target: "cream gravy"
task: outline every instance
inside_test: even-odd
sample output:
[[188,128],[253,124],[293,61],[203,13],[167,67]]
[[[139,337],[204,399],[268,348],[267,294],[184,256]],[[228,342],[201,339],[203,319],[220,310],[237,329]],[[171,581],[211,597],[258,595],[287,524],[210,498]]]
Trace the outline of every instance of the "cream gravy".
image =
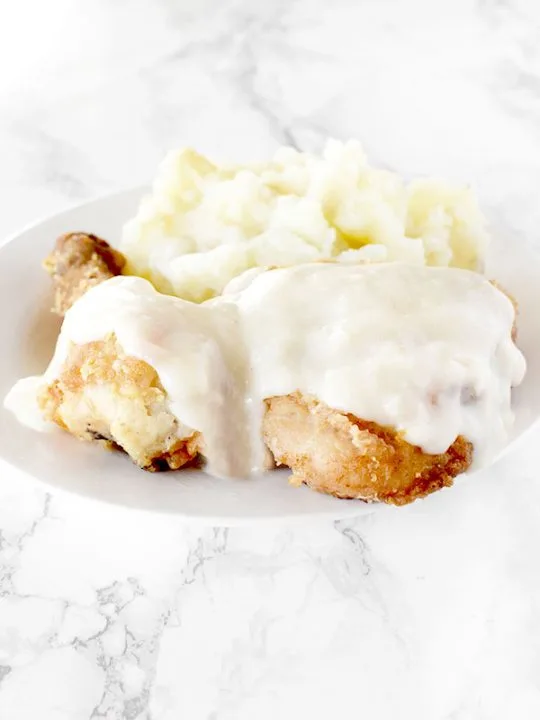
[[475,464],[485,464],[504,445],[513,419],[510,401],[511,387],[521,383],[525,370],[525,360],[510,338],[515,314],[510,300],[479,274],[464,270],[391,263],[367,265],[311,264],[253,274],[220,297],[200,305],[157,293],[147,281],[133,277],[115,277],[92,289],[67,312],[53,359],[41,380],[19,381],[4,402],[26,424],[39,427],[35,406],[36,387],[54,380],[61,371],[71,343],[83,344],[115,333],[126,354],[140,358],[155,368],[168,395],[171,412],[178,418],[184,433],[197,430],[204,434],[208,471],[219,476],[243,477],[264,467],[261,425],[264,399],[297,391],[314,396],[331,407],[397,429],[407,441],[432,454],[444,452],[460,434],[473,442]]

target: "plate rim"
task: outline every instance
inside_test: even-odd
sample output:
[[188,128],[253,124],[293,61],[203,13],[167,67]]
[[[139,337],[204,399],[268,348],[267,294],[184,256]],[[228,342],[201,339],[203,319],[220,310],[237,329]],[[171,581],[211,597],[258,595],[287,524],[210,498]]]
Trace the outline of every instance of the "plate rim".
[[107,193],[100,193],[81,201],[75,201],[66,205],[57,211],[43,214],[36,219],[30,221],[19,229],[11,232],[0,239],[0,250],[23,235],[50,221],[59,218],[63,215],[76,211],[81,208],[97,203],[112,199],[120,196],[138,193],[151,192],[151,185],[145,184],[134,186],[129,186]]

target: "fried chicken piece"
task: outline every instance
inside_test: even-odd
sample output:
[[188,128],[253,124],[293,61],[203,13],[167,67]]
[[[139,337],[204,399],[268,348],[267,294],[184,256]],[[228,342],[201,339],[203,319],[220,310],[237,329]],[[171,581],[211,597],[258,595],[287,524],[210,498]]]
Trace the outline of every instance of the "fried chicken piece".
[[[314,398],[297,393],[266,399],[262,438],[277,464],[290,467],[293,472],[291,484],[305,484],[313,489],[342,498],[353,498],[404,505],[453,483],[455,477],[469,468],[473,457],[473,445],[460,435],[444,454],[432,455],[407,442],[395,430],[331,408]],[[125,354],[113,334],[104,340],[72,347],[62,372],[42,393],[39,402],[46,418],[83,440],[96,441],[125,450],[137,465],[148,470],[177,469],[194,461],[204,450],[204,440],[200,433],[183,427],[168,409],[166,393],[155,370],[145,362]],[[100,277],[86,273],[88,265],[67,262],[65,272],[58,272],[62,281],[74,278],[73,285],[60,287],[62,302],[73,292],[71,303],[88,289],[111,276],[105,273]],[[62,242],[70,246],[73,238],[89,238],[91,242],[107,244],[92,236],[69,235],[60,238],[56,253],[62,254]],[[81,252],[78,257],[94,257],[94,250],[86,256]]]
[[292,471],[291,483],[297,485],[304,483],[313,489],[342,498],[356,498],[368,501],[381,501],[396,505],[404,505],[452,483],[454,478],[470,466],[473,454],[473,445],[460,435],[444,454],[429,455],[404,440],[393,430],[332,409],[312,398],[295,393],[290,395],[271,398],[266,401],[266,411],[263,423],[263,435],[266,444],[273,454],[278,464],[288,466]]
[[176,469],[194,461],[198,456],[201,445],[201,434],[182,427],[168,409],[166,394],[155,370],[145,362],[125,355],[113,335],[104,340],[72,347],[63,369],[58,378],[46,387],[37,399],[45,418],[85,441],[97,441],[111,448],[122,448],[140,468],[152,471]]
[[61,316],[90,288],[111,277],[121,274],[126,262],[125,257],[119,252],[115,250],[105,241],[92,234],[80,233],[75,232],[62,235],[57,239],[54,251],[44,260],[43,265],[45,269],[52,277],[54,288],[54,299],[53,312]]

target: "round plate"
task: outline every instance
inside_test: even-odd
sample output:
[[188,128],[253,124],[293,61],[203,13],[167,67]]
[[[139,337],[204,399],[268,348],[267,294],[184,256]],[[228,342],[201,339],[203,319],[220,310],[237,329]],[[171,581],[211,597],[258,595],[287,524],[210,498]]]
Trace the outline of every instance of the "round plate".
[[[287,471],[272,471],[248,480],[218,480],[196,470],[152,474],[140,470],[125,456],[83,443],[64,433],[40,434],[21,425],[2,407],[0,411],[0,456],[4,461],[51,488],[61,489],[115,504],[152,511],[170,513],[211,524],[232,525],[243,522],[320,516],[339,518],[371,512],[382,507],[357,501],[340,500],[314,492],[305,487],[289,487]],[[69,210],[30,227],[6,243],[0,250],[0,312],[3,346],[0,361],[0,395],[2,399],[14,382],[23,376],[41,373],[49,362],[61,323],[51,312],[51,283],[40,263],[50,251],[57,236],[68,231],[92,232],[117,245],[124,222],[134,214],[144,190],[136,189],[100,199]],[[514,395],[516,421],[512,443],[533,425],[540,413],[540,350],[536,316],[540,301],[540,259],[535,249],[526,245],[509,244],[495,239],[488,264],[488,274],[515,297],[519,304],[519,343],[528,360],[527,378]]]

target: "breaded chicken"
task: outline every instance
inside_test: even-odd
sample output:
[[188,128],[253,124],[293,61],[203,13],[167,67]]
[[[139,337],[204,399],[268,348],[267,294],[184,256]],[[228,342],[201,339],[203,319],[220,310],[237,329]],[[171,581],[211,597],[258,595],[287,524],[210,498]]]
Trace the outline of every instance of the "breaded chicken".
[[[262,427],[264,443],[276,463],[292,469],[291,484],[306,484],[312,489],[339,497],[404,505],[452,483],[454,478],[468,469],[473,459],[473,444],[460,435],[443,454],[431,455],[404,440],[397,431],[331,408],[312,397],[297,393],[266,399]],[[58,377],[42,391],[38,401],[45,417],[82,440],[96,442],[124,450],[140,468],[152,471],[174,469],[193,463],[204,453],[204,439],[200,433],[185,427],[169,410],[167,396],[155,369],[143,361],[125,354],[113,334],[104,340],[72,347]],[[123,259],[103,241],[93,236],[71,234],[59,238],[56,250],[46,262],[56,284],[56,311],[62,313],[89,288],[121,271]]]
[[152,471],[177,469],[196,460],[201,448],[201,434],[182,427],[168,409],[166,395],[155,370],[145,362],[125,355],[113,335],[104,340],[79,346],[73,345],[60,376],[42,391],[38,401],[46,419],[53,422],[82,440],[100,442],[110,448],[122,448],[140,468]]
[[[263,425],[264,442],[277,463],[292,468],[291,484],[305,483],[313,489],[340,497],[385,502],[398,505],[405,504],[452,483],[454,477],[470,466],[473,450],[471,443],[459,437],[443,455],[429,455],[400,438],[394,431],[331,409],[314,399],[296,394],[267,399]],[[39,403],[45,417],[82,440],[102,443],[109,447],[123,449],[140,468],[153,471],[176,469],[194,462],[204,450],[204,439],[200,434],[183,427],[168,409],[166,395],[155,370],[143,361],[125,355],[114,336],[105,340],[72,347],[62,372],[41,394]]]
[[[155,370],[139,359],[126,357],[113,336],[106,340],[81,346],[73,346],[62,373],[41,395],[39,402],[45,417],[82,440],[99,443],[111,449],[123,449],[139,467],[150,471],[176,469],[195,461],[199,455],[200,435],[194,432],[179,438],[180,429],[178,421],[167,409],[165,393]],[[82,233],[69,233],[59,237],[54,250],[45,260],[43,264],[53,281],[55,293],[53,311],[62,316],[86,291],[104,281],[121,273],[125,263],[124,256],[109,246],[107,242],[93,235]]]
[[452,483],[454,478],[470,466],[473,454],[472,444],[459,436],[446,452],[440,455],[429,455],[404,440],[393,430],[332,409],[314,399],[296,393],[289,395],[267,399],[263,426],[264,440],[278,464],[289,467],[292,471],[291,483],[299,485],[303,483],[316,490],[342,498],[356,498],[368,501],[381,501],[397,505],[406,504]]
[[74,232],[62,235],[57,239],[54,251],[44,260],[43,265],[52,278],[54,287],[54,299],[53,312],[61,316],[90,288],[111,277],[121,274],[126,262],[124,256],[119,252],[115,250],[105,241],[94,235]]

